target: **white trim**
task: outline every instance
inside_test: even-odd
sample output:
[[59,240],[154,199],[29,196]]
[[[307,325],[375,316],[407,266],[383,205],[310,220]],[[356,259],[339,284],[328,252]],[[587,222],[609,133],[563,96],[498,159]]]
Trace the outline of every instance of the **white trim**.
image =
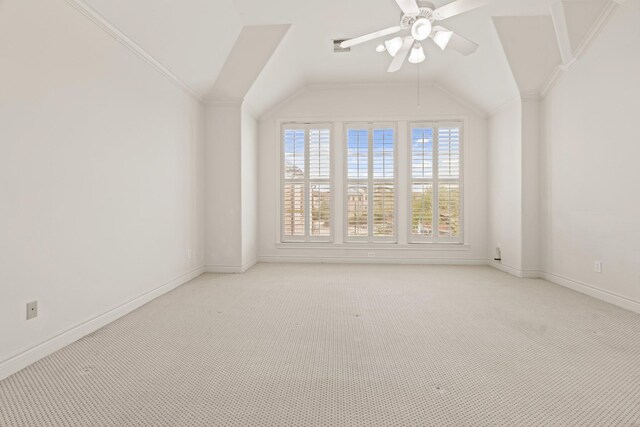
[[[282,232],[283,210],[282,212],[283,186],[282,165],[283,160],[282,135],[284,126],[300,126],[326,124],[332,128],[331,183],[333,191],[332,204],[332,239],[313,239],[315,243],[332,243],[335,250],[347,241],[346,218],[345,219],[347,190],[346,167],[347,159],[345,134],[349,124],[378,124],[382,123],[391,125],[395,128],[394,163],[395,167],[394,182],[397,198],[395,206],[395,238],[376,238],[376,244],[382,245],[391,241],[396,245],[406,245],[409,227],[400,227],[408,217],[407,212],[400,216],[401,209],[408,209],[409,198],[407,182],[403,182],[404,174],[398,173],[402,149],[407,162],[410,139],[408,124],[412,122],[426,122],[449,123],[461,126],[461,154],[460,175],[461,197],[460,207],[461,211],[461,235],[459,239],[442,239],[438,242],[410,242],[414,246],[426,244],[454,244],[459,246],[470,239],[468,217],[465,213],[465,201],[464,180],[467,155],[465,151],[468,120],[468,114],[419,114],[388,117],[365,116],[361,117],[332,117],[323,116],[311,117],[305,116],[295,117],[283,116],[275,119],[275,139],[278,143],[279,149],[274,152],[274,173],[275,186],[280,189],[276,194],[275,214],[278,219],[274,227],[274,240],[277,248],[281,248],[278,244],[292,244],[304,242],[306,239],[283,239]],[[347,243],[366,244],[368,239],[352,238]],[[399,203],[404,198],[406,203],[401,207]],[[400,142],[402,136],[407,144]],[[342,204],[342,210],[337,208]]]
[[625,0],[612,0],[605,6],[600,14],[573,53],[573,60],[569,63],[555,68],[548,79],[541,92],[541,96],[545,97],[549,91],[554,85],[561,74],[561,72],[570,69],[572,65],[576,63],[586,52],[596,38],[606,25],[609,19]]
[[231,273],[229,274],[243,273],[247,271],[255,265],[258,261],[256,258],[250,261],[241,265],[206,265],[204,268],[204,272],[209,273]]
[[215,98],[213,99],[203,99],[201,102],[206,106],[234,106],[245,107],[251,116],[257,121],[259,121],[259,116],[256,112],[255,108],[244,98]]
[[[287,243],[294,242],[333,242],[335,234],[335,220],[336,216],[334,211],[335,201],[335,191],[334,156],[335,122],[297,122],[280,122],[278,139],[279,143],[279,162],[277,168],[279,176],[279,190],[277,200],[277,213],[279,220],[277,228],[278,235],[277,242]],[[309,190],[311,182],[316,182],[324,185],[326,180],[330,187],[330,234],[326,236],[311,236],[310,231],[311,222],[307,216],[310,212],[310,201]],[[304,187],[303,194],[304,202],[304,225],[305,231],[304,236],[285,236],[284,231],[285,210],[283,208],[284,200],[284,189],[287,182],[298,184],[302,183]],[[285,158],[284,135],[286,130],[304,130],[304,160],[305,164],[303,181],[285,178]],[[320,130],[329,129],[329,178],[311,179],[309,175],[310,147],[310,130]]]
[[[407,121],[407,135],[406,139],[407,157],[405,163],[407,171],[407,185],[404,189],[408,196],[407,202],[406,229],[408,243],[413,245],[430,244],[451,244],[464,245],[468,240],[465,210],[464,174],[465,162],[464,158],[466,131],[466,120],[445,120],[441,121]],[[439,235],[439,187],[441,183],[439,175],[439,131],[441,127],[448,128],[455,127],[459,128],[459,175],[457,180],[450,180],[453,184],[457,183],[459,190],[459,237],[443,237]],[[412,227],[413,217],[413,211],[412,192],[414,183],[431,184],[432,188],[432,237],[414,236]],[[413,129],[425,127],[433,129],[432,154],[432,178],[413,178]]]
[[[260,121],[264,121],[268,119],[275,118],[276,113],[290,103],[303,94],[311,90],[332,90],[366,88],[414,88],[417,83],[401,82],[396,83],[351,83],[337,84],[307,83],[302,85],[299,89],[295,90],[260,115]],[[429,88],[438,90],[461,106],[472,111],[474,113],[483,118],[487,118],[491,115],[484,109],[467,100],[462,96],[455,94],[440,83],[432,82],[420,82],[421,88]],[[343,121],[360,121],[362,118],[353,118],[355,119]],[[386,119],[382,118],[377,121],[383,121]]]
[[455,243],[422,242],[416,243],[408,243],[376,242],[361,241],[363,242],[331,243],[279,243],[274,244],[276,249],[314,250],[381,250],[385,251],[389,250],[394,251],[458,251],[467,252],[471,249],[471,245]]
[[535,92],[522,92],[520,96],[522,102],[539,101],[543,98],[541,96],[539,93]]
[[246,107],[247,111],[256,122],[259,122],[258,118],[259,116],[254,107],[245,99],[243,99],[241,107]]
[[225,106],[227,105],[232,106],[241,106],[245,100],[242,98],[233,98],[223,98],[207,99],[203,100],[203,105],[220,106]]
[[545,97],[549,91],[555,84],[557,80],[561,74],[563,70],[562,66],[557,66],[552,72],[551,74],[544,85],[541,91],[541,97]]
[[130,38],[115,25],[108,20],[93,7],[89,5],[83,0],[63,0],[86,17],[113,38],[157,70],[169,80],[197,100],[203,103],[203,98],[191,87],[157,59]]
[[560,286],[565,287],[600,300],[640,314],[640,302],[609,291],[604,290],[589,284],[547,272],[534,270],[520,270],[504,264],[489,259],[486,264],[501,271],[519,278],[536,278],[545,280]]
[[43,358],[118,319],[160,296],[201,275],[204,271],[204,267],[199,267],[135,298],[64,331],[30,348],[8,358],[0,363],[0,380],[5,378],[19,371]]
[[521,270],[503,263],[491,260],[487,260],[487,265],[501,271],[509,274],[516,277],[523,278],[539,278],[541,273],[537,270]]
[[[417,83],[411,82],[397,82],[395,83],[350,83],[342,84],[338,83],[334,84],[324,84],[320,83],[308,84],[307,88],[311,90],[332,90],[366,88],[415,88]],[[462,106],[480,116],[486,118],[487,116],[487,111],[467,100],[461,96],[454,93],[441,84],[436,82],[420,82],[421,88],[429,88],[438,90]]]
[[550,273],[544,272],[540,272],[539,277],[558,285],[566,287],[576,291],[623,308],[640,314],[640,301],[636,301],[622,296],[612,292],[606,291],[585,283],[570,279]]
[[574,54],[574,58],[578,59],[583,56],[596,38],[605,27],[609,19],[625,0],[614,0],[604,7],[602,11],[576,48]]
[[272,118],[275,114],[278,111],[295,100],[298,97],[307,91],[308,87],[305,85],[290,93],[279,101],[275,103],[272,107],[268,108],[261,114],[259,116],[258,120],[262,122]]
[[309,263],[314,264],[318,263],[341,264],[386,264],[409,265],[467,265],[482,266],[486,265],[486,260],[482,259],[467,259],[445,258],[412,258],[404,257],[400,258],[382,257],[373,257],[351,256],[338,255],[332,256],[315,256],[285,255],[279,255],[277,256],[258,256],[258,262],[263,263]]
[[549,6],[558,44],[563,66],[568,67],[575,61],[571,46],[570,37],[563,2],[559,1],[560,2],[553,3]]
[[461,96],[454,93],[442,85],[438,83],[432,83],[431,86],[439,90],[446,95],[462,106],[470,110],[480,116],[486,119],[490,116],[485,109],[480,107],[465,99]]
[[[343,221],[343,242],[349,244],[385,243],[398,244],[398,195],[400,191],[398,180],[398,121],[354,121],[352,122],[343,122],[342,135],[343,139],[342,150],[342,194],[343,208],[341,214]],[[374,194],[375,184],[393,184],[394,201],[393,236],[374,236]],[[359,184],[366,183],[367,187],[367,199],[368,203],[367,212],[368,232],[366,236],[349,236],[349,219],[348,215],[349,201],[349,185]],[[386,129],[390,127],[393,131],[393,178],[375,178],[373,169],[374,163],[374,151],[373,142],[374,130]],[[367,178],[349,178],[349,158],[348,133],[350,129],[367,130]]]
[[508,107],[513,103],[517,101],[522,101],[521,95],[519,94],[494,109],[489,113],[488,114],[487,118],[489,118],[489,119],[495,115]]

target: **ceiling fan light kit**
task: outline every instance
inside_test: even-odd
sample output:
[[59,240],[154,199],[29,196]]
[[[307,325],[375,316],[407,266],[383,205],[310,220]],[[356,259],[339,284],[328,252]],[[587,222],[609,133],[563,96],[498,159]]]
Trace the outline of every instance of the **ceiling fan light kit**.
[[426,60],[426,56],[423,49],[422,45],[416,42],[413,47],[409,56],[408,61],[413,64],[417,64],[422,62]]
[[440,49],[444,51],[449,43],[453,35],[453,32],[448,30],[438,30],[440,31],[435,31],[432,36],[435,43]]
[[[482,6],[490,2],[492,0],[456,0],[439,8],[428,2],[419,0],[396,0],[397,5],[402,9],[402,13],[399,25],[347,40],[341,42],[340,47],[346,48],[389,35],[404,32],[406,36],[398,36],[388,40],[376,47],[377,52],[387,51],[393,59],[387,71],[392,72],[398,71],[407,57],[410,63],[418,64],[426,59],[421,42],[431,38],[436,45],[444,51],[448,47],[453,49],[464,55],[469,55],[477,50],[477,44],[441,26],[434,26],[435,22],[447,19]],[[449,42],[455,38],[455,43]]]
[[431,33],[432,29],[431,21],[425,17],[421,17],[416,19],[413,24],[411,28],[411,33],[412,37],[418,41],[421,41],[427,39]]
[[384,46],[385,44],[386,50],[391,56],[392,57],[394,57],[401,48],[403,44],[403,40],[399,37],[395,37],[395,38],[385,41]]

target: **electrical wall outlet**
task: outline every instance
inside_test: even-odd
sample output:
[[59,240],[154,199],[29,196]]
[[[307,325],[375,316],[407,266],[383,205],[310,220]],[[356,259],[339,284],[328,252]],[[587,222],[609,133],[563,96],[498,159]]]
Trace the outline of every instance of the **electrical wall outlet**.
[[189,249],[187,251],[187,256],[190,261],[192,258],[192,251],[193,250]]
[[38,313],[38,305],[37,301],[35,301],[27,303],[26,308],[27,308],[26,319],[29,320],[34,318],[37,317]]
[[600,261],[596,261],[594,264],[594,271],[597,273],[602,273],[602,262]]

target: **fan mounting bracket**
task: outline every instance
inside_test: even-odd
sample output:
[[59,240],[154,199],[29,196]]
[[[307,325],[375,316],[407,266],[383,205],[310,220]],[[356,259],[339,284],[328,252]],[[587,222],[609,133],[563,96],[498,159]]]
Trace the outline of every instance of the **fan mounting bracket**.
[[400,26],[404,29],[410,28],[416,20],[421,17],[427,18],[431,22],[435,21],[434,13],[435,7],[432,3],[425,1],[418,1],[419,9],[419,14],[415,15],[411,15],[401,14]]

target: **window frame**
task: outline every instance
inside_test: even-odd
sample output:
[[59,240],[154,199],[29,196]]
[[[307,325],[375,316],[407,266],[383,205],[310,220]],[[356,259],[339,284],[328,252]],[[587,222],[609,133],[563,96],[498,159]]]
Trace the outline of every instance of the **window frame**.
[[[278,203],[280,243],[333,243],[335,235],[335,217],[334,152],[334,127],[332,122],[320,121],[322,122],[282,122],[280,126],[279,144],[280,148],[279,161],[279,199]],[[311,224],[310,217],[310,198],[308,194],[310,186],[314,182],[322,184],[327,183],[330,189],[330,213],[329,217],[330,223],[330,231],[328,236],[311,236],[310,231]],[[285,211],[284,207],[285,197],[285,185],[289,182],[299,182],[303,184],[304,213],[304,236],[285,236]],[[329,129],[329,178],[313,179],[309,177],[310,153],[310,144],[309,134],[311,129]],[[304,179],[300,180],[285,179],[285,148],[284,139],[286,130],[304,130],[304,159],[305,164]]]
[[[464,192],[464,174],[465,120],[420,120],[407,122],[407,219],[406,230],[408,244],[452,244],[463,245],[465,241]],[[459,200],[460,217],[459,232],[457,237],[439,236],[439,187],[441,183],[439,175],[439,131],[440,127],[457,127],[459,131],[459,152],[459,176],[457,180],[445,180],[449,182],[458,182],[460,202]],[[432,237],[413,235],[413,208],[412,197],[414,183],[432,183],[433,233]],[[431,180],[422,178],[413,179],[413,128],[433,128],[434,134],[432,159],[433,167]]]
[[[377,243],[398,244],[398,211],[399,188],[398,169],[398,148],[399,142],[397,121],[349,121],[343,123],[343,146],[342,153],[343,169],[342,173],[343,179],[342,192],[343,208],[341,213],[343,220],[343,242],[360,244]],[[393,183],[394,189],[394,201],[393,236],[373,236],[373,206],[374,200],[373,193],[374,183]],[[368,230],[367,236],[349,236],[348,208],[349,196],[349,187],[350,181],[366,183],[368,195],[367,220]],[[373,129],[393,129],[393,179],[375,179],[373,175]],[[348,175],[349,171],[348,135],[349,129],[366,129],[368,133],[367,144],[368,148],[367,165],[368,171],[366,179],[350,179]]]

